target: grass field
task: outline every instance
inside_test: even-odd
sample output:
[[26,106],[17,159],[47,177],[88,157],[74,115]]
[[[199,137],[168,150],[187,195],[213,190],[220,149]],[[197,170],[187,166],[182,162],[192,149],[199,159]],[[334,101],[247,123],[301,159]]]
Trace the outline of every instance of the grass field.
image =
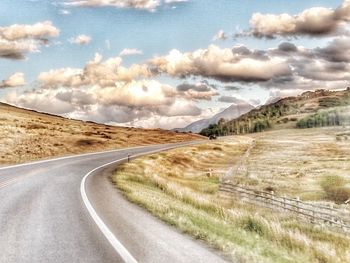
[[5,164],[21,163],[27,161],[66,155],[71,154],[76,154],[122,148],[141,145],[167,143],[178,142],[203,138],[196,135],[159,130],[151,130],[108,126],[99,124],[67,119],[17,108],[0,103],[0,165]]
[[[337,134],[344,133],[343,129],[315,129],[311,130],[281,130],[246,136],[235,136],[203,145],[187,147],[145,157],[119,167],[112,179],[129,200],[143,207],[169,224],[223,252],[225,256],[235,262],[350,262],[350,238],[340,233],[301,221],[287,213],[281,213],[232,200],[224,199],[218,192],[219,181],[224,177],[238,180],[242,184],[261,189],[272,187],[279,193],[321,202],[335,202],[327,199],[326,189],[321,186],[329,176],[341,177],[342,187],[347,187],[350,180],[350,168],[348,159],[349,143],[345,138],[337,139]],[[247,166],[246,173],[235,178],[234,173],[235,169],[229,169],[239,164]]]
[[[350,190],[346,193],[346,189],[350,181],[350,141],[347,137],[348,130],[341,128],[324,128],[322,129],[316,129],[275,131],[259,134],[255,134],[251,136],[256,142],[246,162],[247,170],[247,174],[243,176],[239,176],[232,174],[232,180],[237,182],[259,190],[264,190],[268,189],[272,190],[279,195],[286,195],[290,197],[299,197],[303,200],[310,201],[344,203],[350,196]],[[328,181],[339,182],[339,188],[344,188],[344,194],[335,198],[328,199],[324,187],[324,181]]]

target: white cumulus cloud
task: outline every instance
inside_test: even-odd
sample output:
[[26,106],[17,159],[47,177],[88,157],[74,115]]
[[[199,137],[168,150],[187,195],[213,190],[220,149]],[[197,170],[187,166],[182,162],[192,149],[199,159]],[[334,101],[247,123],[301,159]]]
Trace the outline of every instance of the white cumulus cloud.
[[59,29],[52,25],[52,21],[44,21],[46,22],[41,22],[31,25],[20,24],[16,24],[5,27],[0,27],[0,57],[11,59],[24,59],[24,55],[29,52],[38,52],[41,45],[47,45],[49,38],[57,37],[59,34]]
[[69,39],[70,42],[74,44],[81,45],[86,45],[90,43],[92,39],[90,38],[92,37],[83,34],[81,35],[79,35],[74,38]]
[[6,88],[13,87],[17,87],[26,85],[25,78],[24,80],[24,75],[22,72],[18,72],[16,73],[15,73],[8,78],[0,82],[0,88]]
[[138,49],[134,49],[126,48],[127,49],[123,49],[120,53],[119,56],[123,57],[126,56],[140,55],[143,54],[143,51]]
[[270,14],[254,13],[250,21],[251,29],[243,34],[249,35],[253,35],[257,37],[262,37],[273,38],[277,36],[294,36],[307,35],[312,36],[336,34],[340,34],[347,29],[344,27],[350,19],[350,0],[345,0],[342,5],[335,9],[322,7],[314,7],[303,11],[299,14],[293,15],[285,13],[281,14]]

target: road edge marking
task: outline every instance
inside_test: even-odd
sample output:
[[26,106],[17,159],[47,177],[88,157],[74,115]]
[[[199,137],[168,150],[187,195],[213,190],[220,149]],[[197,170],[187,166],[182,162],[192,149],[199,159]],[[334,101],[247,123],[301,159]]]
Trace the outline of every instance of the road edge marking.
[[103,165],[96,168],[91,171],[85,175],[81,182],[80,189],[81,195],[84,203],[90,215],[100,230],[107,239],[112,246],[116,251],[122,258],[126,263],[138,263],[137,261],[131,254],[115,236],[98,215],[89,200],[86,193],[85,188],[85,184],[88,177],[93,173],[100,169],[115,163],[122,161],[127,160],[127,158],[123,158]]
[[[90,215],[100,230],[107,239],[112,246],[116,251],[123,259],[127,263],[138,263],[134,257],[131,254],[122,244],[115,236],[112,232],[98,215],[88,198],[85,188],[86,181],[89,176],[95,172],[100,169],[119,162],[128,161],[128,157],[122,158],[102,165],[92,170],[85,175],[82,180],[80,185],[80,189],[81,195],[83,202],[87,209]],[[169,145],[163,149],[159,149],[137,154],[132,156],[132,159],[146,155],[156,153],[173,149],[178,148],[177,146],[173,145]],[[191,145],[192,143],[188,144]]]

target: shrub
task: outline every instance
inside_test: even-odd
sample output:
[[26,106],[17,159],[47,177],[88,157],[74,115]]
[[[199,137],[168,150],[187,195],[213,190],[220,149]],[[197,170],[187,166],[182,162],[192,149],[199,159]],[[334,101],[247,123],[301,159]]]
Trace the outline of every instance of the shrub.
[[321,186],[325,193],[325,196],[327,200],[333,201],[337,203],[343,203],[349,199],[350,197],[350,188],[345,187],[346,183],[345,179],[339,176],[326,176],[322,179],[321,184]]
[[222,151],[224,150],[220,147],[216,146],[212,149],[215,151]]
[[244,230],[258,234],[260,236],[264,236],[268,231],[266,226],[261,222],[255,218],[249,216],[249,217],[244,218],[242,221],[242,226]]

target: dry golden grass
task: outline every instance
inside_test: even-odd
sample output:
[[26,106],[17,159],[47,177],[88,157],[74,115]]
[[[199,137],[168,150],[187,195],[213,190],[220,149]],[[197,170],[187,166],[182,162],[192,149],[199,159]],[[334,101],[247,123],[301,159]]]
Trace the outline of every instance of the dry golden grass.
[[18,163],[50,157],[99,151],[151,144],[169,143],[199,139],[203,138],[196,135],[182,133],[178,133],[156,129],[151,130],[147,129],[142,129],[118,127],[103,125],[87,122],[66,119],[59,117],[21,109],[0,103],[0,165]]
[[350,140],[337,140],[337,134],[343,133],[348,129],[340,128],[329,128],[298,130],[294,129],[268,132],[260,134],[256,134],[249,136],[255,139],[255,145],[246,161],[247,171],[246,176],[237,176],[232,173],[232,180],[259,190],[263,190],[267,188],[272,188],[279,195],[286,195],[290,197],[295,197],[299,196],[302,200],[311,201],[327,201],[327,196],[321,185],[324,178],[328,176],[336,178],[339,177],[344,179],[344,188],[350,181]]
[[[141,158],[118,168],[113,180],[129,200],[145,208],[169,224],[198,239],[203,240],[213,247],[223,252],[230,259],[235,262],[340,262],[350,262],[350,238],[340,233],[333,232],[328,229],[299,220],[292,214],[279,212],[242,203],[235,199],[230,200],[222,197],[218,192],[220,180],[230,168],[242,162],[242,157],[255,141],[256,146],[252,148],[248,165],[257,159],[255,180],[259,180],[258,169],[276,170],[274,176],[278,183],[284,185],[283,177],[291,184],[293,180],[284,174],[278,177],[280,161],[276,161],[278,157],[285,161],[292,157],[304,159],[296,154],[296,148],[292,147],[294,139],[303,137],[295,131],[279,131],[258,135],[262,137],[240,136],[232,137],[202,145],[187,147]],[[332,145],[331,136],[335,142],[334,130],[321,130],[305,131],[305,142],[313,141]],[[280,147],[269,144],[287,144],[291,153],[284,159],[283,152],[279,153]],[[286,172],[296,170],[294,160],[283,164]],[[267,158],[259,160],[257,156],[263,155],[261,147],[267,150]],[[314,180],[317,189],[321,188],[318,181],[321,176]],[[296,193],[297,189],[293,183],[291,193]],[[263,175],[262,180],[266,180],[267,172],[261,171]],[[271,184],[261,185],[257,182],[255,186],[259,188]],[[274,154],[275,159],[268,159]],[[260,150],[260,155],[255,152]]]

